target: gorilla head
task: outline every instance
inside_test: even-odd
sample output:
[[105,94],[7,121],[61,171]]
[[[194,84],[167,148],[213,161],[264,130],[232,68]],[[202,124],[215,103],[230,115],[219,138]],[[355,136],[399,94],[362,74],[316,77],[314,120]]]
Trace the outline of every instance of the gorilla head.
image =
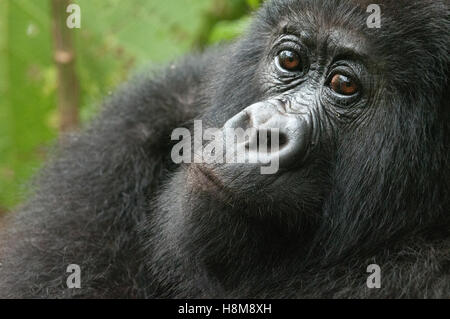
[[[180,276],[199,282],[215,282],[212,295],[222,290],[276,296],[276,283],[289,283],[299,276],[298,285],[302,285],[310,269],[326,269],[356,255],[370,257],[372,252],[401,234],[417,232],[438,222],[448,207],[448,112],[448,102],[445,98],[448,72],[448,19],[443,17],[449,7],[429,1],[382,1],[382,28],[369,28],[367,24],[367,4],[361,1],[272,1],[263,8],[250,30],[217,64],[209,75],[211,79],[206,102],[209,106],[201,117],[208,127],[236,127],[267,131],[279,130],[279,150],[270,156],[279,156],[280,170],[272,175],[261,175],[258,164],[190,164],[177,172],[156,204],[159,216],[153,228],[155,251],[151,263],[166,267],[176,257]],[[441,17],[441,28],[434,22]]]
[[[109,99],[105,108],[89,128],[67,140],[42,172],[32,199],[11,217],[0,233],[0,296],[13,297],[374,297],[448,297],[450,293],[450,185],[449,31],[450,25],[448,0],[378,0],[381,15],[380,28],[367,24],[369,0],[269,0],[257,14],[251,27],[238,42],[185,58],[154,77],[142,76]],[[252,131],[239,145],[247,151],[248,163],[212,161],[177,164],[172,158],[174,148],[169,136],[177,129],[195,128],[198,119],[205,129]],[[68,263],[80,265],[82,289],[66,288]],[[381,289],[368,289],[366,269],[376,263],[382,271]],[[263,175],[262,167],[277,161],[277,170]],[[212,141],[199,145],[212,151]]]

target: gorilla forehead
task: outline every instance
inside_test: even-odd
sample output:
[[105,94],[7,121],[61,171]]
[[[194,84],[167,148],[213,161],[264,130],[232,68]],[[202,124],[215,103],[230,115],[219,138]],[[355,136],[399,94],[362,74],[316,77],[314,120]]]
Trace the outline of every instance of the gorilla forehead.
[[[380,6],[382,23],[381,28],[369,28],[366,23],[371,12],[367,12],[368,5],[375,2],[367,0],[273,0],[268,2],[259,15],[258,23],[266,34],[272,34],[274,30],[280,30],[284,25],[289,25],[302,32],[311,34],[319,38],[331,30],[340,29],[359,34],[369,39],[383,38],[385,40],[407,42],[418,46],[429,41],[442,44],[445,37],[448,33],[448,7],[443,0],[426,0],[418,2],[407,0],[387,0],[375,1]],[[428,35],[428,41],[412,42]],[[439,24],[435,23],[439,19]]]

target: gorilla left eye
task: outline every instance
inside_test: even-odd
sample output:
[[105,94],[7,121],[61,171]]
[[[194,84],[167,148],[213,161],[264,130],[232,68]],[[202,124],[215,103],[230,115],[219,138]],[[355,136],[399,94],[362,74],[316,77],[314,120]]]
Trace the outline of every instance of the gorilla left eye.
[[299,55],[295,52],[290,50],[284,50],[279,53],[277,58],[278,60],[279,66],[283,69],[290,72],[296,72],[301,70],[302,68],[301,59]]
[[335,74],[332,78],[330,84],[330,88],[335,92],[342,95],[349,96],[356,94],[359,90],[359,87],[355,80],[350,77],[340,74]]

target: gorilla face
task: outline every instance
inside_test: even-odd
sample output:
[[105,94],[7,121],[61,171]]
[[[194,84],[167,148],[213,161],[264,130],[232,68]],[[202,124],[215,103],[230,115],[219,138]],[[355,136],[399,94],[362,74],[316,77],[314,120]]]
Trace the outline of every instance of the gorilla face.
[[[282,23],[270,29],[270,35],[261,36],[264,32],[255,30],[250,40],[264,44],[259,47],[250,46],[245,40],[241,45],[247,47],[229,60],[231,69],[243,69],[235,66],[245,63],[252,65],[245,68],[251,73],[249,81],[241,81],[239,85],[245,87],[250,96],[242,100],[250,100],[249,104],[236,103],[232,96],[235,90],[228,92],[229,98],[214,106],[202,119],[212,127],[237,128],[245,129],[252,128],[257,132],[269,133],[275,129],[279,132],[278,151],[270,152],[269,157],[276,157],[279,162],[279,170],[274,174],[261,174],[260,164],[192,164],[189,171],[192,187],[206,193],[219,200],[244,200],[258,207],[276,207],[289,201],[293,214],[304,214],[317,215],[331,186],[336,154],[341,143],[346,143],[346,134],[356,132],[377,108],[376,92],[381,92],[378,75],[381,70],[377,69],[378,58],[370,55],[370,39],[354,32],[332,25],[318,33],[317,30],[324,27],[313,24],[300,14],[294,18],[281,18]],[[255,134],[247,140],[249,144],[260,135]],[[247,77],[243,74],[229,78]],[[224,114],[221,118],[216,114]]]
[[[159,214],[151,232],[159,239],[151,241],[157,254],[150,260],[157,274],[178,273],[189,281],[218,283],[209,294],[214,295],[221,289],[228,291],[246,289],[254,295],[270,291],[280,282],[290,282],[295,278],[301,287],[311,278],[307,271],[346,264],[348,256],[369,257],[374,247],[384,247],[400,233],[412,233],[438,219],[445,211],[446,204],[437,206],[432,203],[446,203],[447,168],[444,147],[448,138],[448,106],[444,96],[447,60],[435,57],[446,56],[444,44],[426,38],[439,39],[443,34],[431,24],[424,23],[422,17],[430,9],[438,16],[439,6],[434,7],[433,2],[383,1],[383,24],[381,29],[368,29],[366,7],[363,1],[307,1],[274,0],[263,8],[247,35],[216,61],[206,81],[209,85],[204,99],[206,110],[201,117],[205,128],[251,128],[266,135],[276,129],[279,133],[279,147],[264,153],[263,158],[279,158],[279,170],[274,174],[261,174],[261,164],[199,163],[184,166],[177,171],[156,203]],[[258,144],[258,134],[253,134],[243,143]],[[174,269],[165,269],[175,258],[178,262]],[[259,155],[260,150],[249,149],[250,156]]]
[[[408,196],[422,197],[443,182],[438,171],[431,169],[434,178],[419,178],[417,172],[441,157],[438,150],[422,147],[433,140],[434,145],[441,145],[444,131],[440,118],[444,117],[441,99],[443,93],[436,83],[423,81],[424,78],[439,78],[445,67],[432,61],[433,51],[443,51],[438,43],[423,46],[422,32],[413,32],[394,21],[408,21],[424,10],[423,5],[413,4],[406,10],[393,2],[383,12],[383,29],[371,29],[366,26],[366,7],[353,2],[325,1],[274,1],[263,9],[248,33],[225,54],[210,75],[211,97],[205,99],[208,107],[202,118],[205,127],[234,127],[266,132],[279,129],[279,150],[269,154],[279,158],[279,170],[274,174],[265,175],[260,172],[260,164],[190,164],[186,170],[180,170],[171,182],[166,195],[159,198],[159,208],[166,210],[173,220],[167,223],[177,224],[189,234],[181,245],[194,242],[203,249],[191,253],[200,257],[202,263],[218,266],[221,271],[207,270],[227,277],[239,263],[245,264],[243,253],[255,264],[273,266],[266,256],[289,260],[298,267],[314,260],[303,259],[306,252],[321,262],[345,256],[345,252],[363,250],[390,236],[377,237],[378,230],[385,227],[388,234],[416,225],[417,219],[436,212],[421,213],[412,202],[400,198]],[[170,203],[172,193],[181,192],[176,204]],[[223,260],[225,255],[232,262],[228,273]],[[439,39],[439,34],[430,26],[426,31]],[[213,247],[212,251],[204,254],[206,247]],[[432,197],[423,201],[434,202]],[[438,67],[430,70],[430,64]],[[181,191],[179,184],[186,185]]]

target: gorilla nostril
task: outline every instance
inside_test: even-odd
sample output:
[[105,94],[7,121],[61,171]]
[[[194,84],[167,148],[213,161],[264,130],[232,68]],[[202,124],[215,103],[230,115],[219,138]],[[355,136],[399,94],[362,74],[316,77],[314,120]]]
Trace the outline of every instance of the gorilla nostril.
[[279,135],[279,147],[280,149],[286,145],[288,144],[288,138],[287,134],[286,134],[282,132],[280,132]]

